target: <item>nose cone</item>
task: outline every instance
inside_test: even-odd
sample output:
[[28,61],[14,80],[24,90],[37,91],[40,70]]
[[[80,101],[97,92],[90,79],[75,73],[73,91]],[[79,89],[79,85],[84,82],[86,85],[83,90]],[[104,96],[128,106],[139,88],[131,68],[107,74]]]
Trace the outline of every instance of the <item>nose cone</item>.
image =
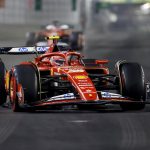
[[97,92],[95,90],[95,93],[93,88],[93,92],[88,92],[90,93],[84,92],[83,93],[85,99],[83,100],[89,101],[93,101],[97,100],[98,96],[97,97]]
[[78,92],[82,100],[88,101],[89,99],[89,101],[93,100],[94,101],[98,99],[98,97],[96,89],[90,78],[88,77],[86,73],[82,72],[84,73],[80,72],[82,73],[77,72],[79,73],[69,73],[69,76],[71,81],[74,85],[74,86]]
[[77,67],[62,67],[58,72],[63,74],[67,74],[68,78],[68,79],[72,84],[80,96],[81,100],[88,101],[94,101],[98,100],[98,95],[95,87],[93,83],[89,77],[86,71],[85,71],[84,67],[79,66]]

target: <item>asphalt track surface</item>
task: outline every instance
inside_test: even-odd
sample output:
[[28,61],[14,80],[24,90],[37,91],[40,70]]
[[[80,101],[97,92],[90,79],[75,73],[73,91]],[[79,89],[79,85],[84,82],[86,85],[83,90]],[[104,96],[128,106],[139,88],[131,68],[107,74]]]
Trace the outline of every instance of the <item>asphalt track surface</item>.
[[[0,107],[0,150],[9,150],[7,149],[16,150],[83,150],[149,150],[150,144],[150,106],[146,106],[145,110],[139,111],[131,111],[123,112],[118,105],[104,110],[90,111],[92,110],[78,111],[73,110],[51,111],[25,112],[13,113],[11,109]],[[94,39],[89,37],[87,33],[86,41],[87,40],[87,49],[82,52],[87,57],[98,58],[102,59],[104,58],[110,60],[110,66],[112,69],[116,61],[121,59],[125,59],[131,61],[136,61],[142,64],[144,69],[147,81],[150,81],[150,47],[146,46],[144,47],[128,45],[127,47],[126,43],[123,47],[111,47],[113,46],[103,47],[105,46],[100,47],[99,43],[93,45]],[[19,61],[31,59],[31,56],[7,56],[3,55],[1,57],[6,64],[6,67],[10,67],[14,64],[18,63]]]

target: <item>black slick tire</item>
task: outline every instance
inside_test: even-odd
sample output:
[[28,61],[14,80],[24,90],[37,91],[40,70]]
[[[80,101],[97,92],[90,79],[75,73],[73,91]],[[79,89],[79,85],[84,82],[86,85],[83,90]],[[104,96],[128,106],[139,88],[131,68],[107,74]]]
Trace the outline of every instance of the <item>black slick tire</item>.
[[[131,99],[135,100],[140,102],[145,101],[145,97],[146,93],[145,86],[144,74],[142,66],[137,63],[130,63],[126,62],[120,65],[120,76],[121,90],[121,94],[126,97],[130,97]],[[145,106],[145,104],[143,103],[136,103],[138,104],[132,103],[124,103],[120,105],[123,110],[140,110],[144,108]]]

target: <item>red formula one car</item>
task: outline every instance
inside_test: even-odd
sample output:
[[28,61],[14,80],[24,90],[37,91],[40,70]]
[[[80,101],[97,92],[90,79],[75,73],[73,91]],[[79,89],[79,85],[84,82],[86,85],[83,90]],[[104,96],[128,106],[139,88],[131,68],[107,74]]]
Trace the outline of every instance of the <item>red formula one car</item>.
[[77,50],[82,50],[84,46],[84,36],[82,32],[74,29],[70,26],[66,24],[56,25],[50,24],[41,29],[40,31],[36,32],[28,32],[26,35],[26,46],[32,46],[36,45],[37,46],[45,46],[49,45],[45,38],[46,37],[54,35],[56,36],[56,35],[60,37],[59,42],[68,44],[72,49]]
[[[85,106],[95,106],[111,104],[120,104],[121,108],[125,110],[139,110],[145,108],[145,103],[149,103],[146,100],[146,84],[144,78],[144,72],[141,66],[137,63],[128,62],[124,61],[118,61],[115,66],[116,74],[110,74],[107,66],[108,60],[103,60],[83,59],[80,53],[72,51],[61,51],[57,45],[58,44],[53,44],[53,52],[49,52],[46,48],[44,54],[38,56],[31,62],[22,62],[19,64],[12,67],[11,70],[5,72],[5,68],[2,60],[0,63],[0,104],[2,104],[6,101],[6,97],[8,94],[11,102],[13,111],[19,111],[24,108],[28,107],[29,108],[41,109],[42,108],[57,108],[63,106],[77,106],[77,108],[81,108]],[[36,50],[32,47],[24,48],[1,48],[1,53],[9,54],[14,53],[24,53],[43,52],[43,49],[41,47]]]

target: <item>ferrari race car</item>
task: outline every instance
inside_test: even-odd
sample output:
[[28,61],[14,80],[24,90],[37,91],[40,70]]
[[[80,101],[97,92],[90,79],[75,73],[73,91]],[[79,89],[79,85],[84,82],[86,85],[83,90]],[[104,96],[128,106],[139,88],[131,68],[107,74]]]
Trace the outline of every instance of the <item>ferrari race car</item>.
[[[1,48],[0,50],[1,54],[18,54],[35,53],[38,55],[33,61],[23,62],[19,64],[12,67],[9,71],[5,69],[4,63],[0,60],[0,103],[1,105],[6,102],[7,94],[11,102],[13,111],[20,111],[26,108],[43,109],[47,109],[60,108],[64,106],[75,106],[78,108],[83,108],[87,106],[98,106],[110,104],[119,104],[123,110],[139,110],[143,109],[148,102],[146,99],[146,92],[147,92],[143,69],[141,65],[137,63],[124,61],[118,61],[115,67],[116,73],[111,75],[107,66],[109,60],[84,59],[80,53],[73,51],[61,51],[55,44],[54,46],[55,51],[49,52],[49,48],[37,47],[11,48]],[[39,55],[38,53],[45,53]]]
[[38,32],[28,32],[26,35],[26,46],[35,46],[33,45],[40,46],[48,46],[48,42],[45,39],[45,37],[54,36],[59,36],[60,38],[59,42],[65,43],[69,45],[72,49],[77,50],[82,50],[84,46],[84,36],[82,32],[80,31],[76,31],[70,26],[65,24],[57,25],[49,24],[51,25],[47,25]]

